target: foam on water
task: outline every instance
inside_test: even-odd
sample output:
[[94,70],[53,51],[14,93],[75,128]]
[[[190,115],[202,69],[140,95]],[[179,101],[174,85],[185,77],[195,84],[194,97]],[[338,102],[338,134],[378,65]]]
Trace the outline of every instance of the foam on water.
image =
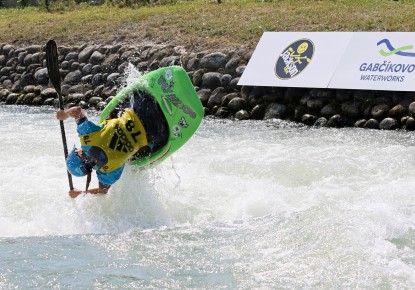
[[[0,237],[89,235],[85,239],[138,263],[144,254],[151,268],[152,282],[140,286],[167,287],[162,282],[167,271],[182,282],[170,286],[201,286],[210,283],[197,269],[212,271],[212,285],[247,288],[304,287],[334,288],[339,287],[395,287],[412,288],[415,284],[415,170],[413,133],[352,129],[314,129],[283,122],[240,122],[205,119],[196,135],[181,149],[159,166],[146,170],[127,167],[121,179],[106,196],[83,195],[73,200],[69,198],[59,125],[55,119],[53,109],[1,106],[0,149]],[[74,143],[78,144],[74,121],[65,122],[69,148]],[[85,187],[83,178],[74,178],[75,187]],[[88,112],[93,121],[99,119],[96,113]],[[192,282],[177,277],[186,277],[186,273],[192,277]],[[191,268],[176,266],[179,262]],[[94,176],[92,186],[98,185]],[[103,283],[104,288],[113,285]]]

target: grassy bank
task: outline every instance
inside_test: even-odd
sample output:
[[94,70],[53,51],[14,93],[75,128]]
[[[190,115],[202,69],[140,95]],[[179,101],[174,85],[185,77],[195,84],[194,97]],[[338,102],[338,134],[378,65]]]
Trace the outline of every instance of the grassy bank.
[[151,4],[136,8],[122,8],[105,5],[100,6],[72,5],[70,7],[52,6],[49,13],[44,8],[0,9],[0,43],[13,43],[20,45],[45,43],[49,39],[53,38],[60,43],[79,44],[84,42],[106,44],[122,40],[129,43],[161,42],[184,46],[189,49],[230,49],[238,47],[254,48],[264,31],[415,31],[415,19],[413,15],[415,8],[415,1],[361,0],[306,0],[302,1],[284,0],[276,0],[267,2],[242,0],[222,0],[222,4],[209,0],[193,0],[161,5]]

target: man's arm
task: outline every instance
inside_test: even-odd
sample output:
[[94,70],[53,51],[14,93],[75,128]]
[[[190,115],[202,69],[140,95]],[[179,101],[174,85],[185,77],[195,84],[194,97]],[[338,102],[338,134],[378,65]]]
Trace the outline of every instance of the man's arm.
[[77,106],[73,107],[72,107],[66,110],[60,110],[56,112],[56,118],[59,120],[65,120],[70,117],[74,118],[77,120],[78,120],[86,116],[81,107]]
[[100,188],[91,188],[86,191],[76,190],[78,189],[71,190],[69,191],[69,195],[71,198],[75,198],[79,195],[83,193],[98,194],[106,194],[108,191],[108,189]]

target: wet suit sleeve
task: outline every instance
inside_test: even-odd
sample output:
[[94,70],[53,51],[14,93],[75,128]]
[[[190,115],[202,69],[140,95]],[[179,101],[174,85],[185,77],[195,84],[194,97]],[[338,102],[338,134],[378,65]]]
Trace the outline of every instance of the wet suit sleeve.
[[112,186],[110,185],[104,184],[100,182],[99,183],[99,188],[101,189],[110,190],[108,189]]
[[107,189],[116,182],[118,181],[122,174],[125,165],[124,165],[119,168],[110,172],[108,172],[106,173],[99,170],[96,171],[98,180],[99,180],[99,184],[100,188]]
[[85,117],[76,121],[77,123],[77,131],[79,135],[80,135],[91,133],[100,130],[102,126],[99,126],[90,121]]

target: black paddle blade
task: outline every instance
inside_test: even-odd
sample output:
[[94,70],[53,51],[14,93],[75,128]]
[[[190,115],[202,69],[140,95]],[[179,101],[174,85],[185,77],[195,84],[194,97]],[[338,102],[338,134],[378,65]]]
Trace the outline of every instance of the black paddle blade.
[[[48,40],[46,47],[46,57],[47,67],[49,78],[58,94],[60,110],[63,110],[63,99],[61,93],[61,82],[58,64],[58,55],[56,42],[53,40]],[[65,132],[64,125],[63,121],[60,121],[60,125],[65,159],[67,158],[68,152]],[[68,176],[69,185],[70,191],[74,189],[72,180],[72,176],[68,170],[67,174]]]
[[58,64],[58,55],[56,42],[54,40],[50,40],[47,42],[46,49],[46,56],[47,68],[49,76],[49,78],[58,94],[61,95],[61,81]]

